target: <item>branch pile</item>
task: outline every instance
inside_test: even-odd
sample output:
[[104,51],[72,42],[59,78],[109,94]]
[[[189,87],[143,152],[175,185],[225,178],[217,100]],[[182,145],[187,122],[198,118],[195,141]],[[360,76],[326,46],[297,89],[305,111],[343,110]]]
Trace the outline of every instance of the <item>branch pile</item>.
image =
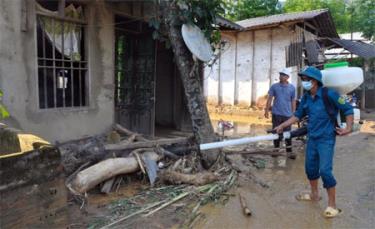
[[192,138],[186,137],[182,137],[167,139],[148,139],[121,126],[116,124],[113,131],[106,135],[92,136],[77,140],[56,144],[62,155],[62,163],[65,173],[69,176],[65,184],[74,195],[82,195],[100,184],[102,193],[108,193],[112,190],[116,183],[116,179],[121,176],[134,174],[138,172],[147,175],[152,187],[158,177],[162,183],[177,184],[190,184],[199,186],[211,183],[219,180],[218,176],[210,172],[201,172],[203,171],[197,151],[197,147]]

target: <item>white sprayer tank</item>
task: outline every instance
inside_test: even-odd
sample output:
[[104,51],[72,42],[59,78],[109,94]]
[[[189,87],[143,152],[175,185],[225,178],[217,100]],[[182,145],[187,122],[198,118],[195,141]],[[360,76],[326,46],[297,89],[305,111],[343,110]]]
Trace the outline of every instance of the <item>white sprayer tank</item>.
[[358,87],[362,84],[364,79],[363,75],[363,71],[361,68],[357,67],[353,67],[341,66],[342,67],[338,67],[328,68],[326,69],[321,71],[323,84],[326,87],[335,89],[339,94],[344,95],[352,91]]
[[[364,80],[363,71],[360,67],[348,67],[348,62],[340,62],[338,63],[328,64],[324,65],[325,69],[321,71],[323,84],[326,87],[331,88],[336,90],[339,94],[344,95],[354,90],[362,84]],[[360,127],[359,121],[360,119],[360,110],[354,107],[354,123],[353,130],[358,130]],[[346,126],[341,123],[340,115],[338,115],[338,122],[343,129]]]

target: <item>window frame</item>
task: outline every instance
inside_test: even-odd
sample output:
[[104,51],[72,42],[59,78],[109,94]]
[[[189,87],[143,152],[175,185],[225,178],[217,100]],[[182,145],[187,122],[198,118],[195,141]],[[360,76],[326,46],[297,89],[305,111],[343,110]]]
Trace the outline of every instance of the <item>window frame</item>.
[[[66,0],[58,0],[58,15],[40,11],[36,7],[35,14],[34,28],[35,48],[35,75],[36,99],[37,110],[40,112],[67,111],[85,111],[91,109],[90,97],[91,91],[89,86],[91,81],[90,76],[90,68],[88,36],[89,31],[87,27],[88,23],[88,19],[86,16],[86,4],[79,2],[77,3],[82,7],[84,14],[84,20],[69,18],[71,17],[65,17],[64,12],[61,7],[62,3],[66,7]],[[81,66],[84,62],[85,65],[83,74],[78,74],[82,77],[84,77],[84,85],[81,86],[84,94],[77,96],[83,97],[84,101],[80,102],[79,106],[74,106],[74,102],[70,106],[66,106],[65,101],[63,101],[64,106],[57,106],[57,96],[56,89],[54,89],[54,102],[53,106],[49,107],[47,102],[43,108],[41,106],[40,90],[45,90],[39,88],[39,70],[41,67],[39,61],[48,58],[46,57],[40,58],[38,55],[38,23],[39,17],[45,17],[50,18],[56,21],[60,21],[77,24],[82,27],[84,52],[80,53],[84,56],[84,61],[79,61],[79,66],[77,70],[81,71]],[[73,69],[72,65],[74,61],[70,61],[71,67],[59,67],[64,70],[69,70]],[[64,59],[57,59],[55,55],[55,58],[51,58],[50,62],[51,61],[55,62],[58,61],[65,62]],[[54,72],[54,83],[56,86],[58,76]],[[50,67],[56,71],[56,65]],[[41,1],[37,0],[36,4]],[[72,102],[74,99],[72,97]]]

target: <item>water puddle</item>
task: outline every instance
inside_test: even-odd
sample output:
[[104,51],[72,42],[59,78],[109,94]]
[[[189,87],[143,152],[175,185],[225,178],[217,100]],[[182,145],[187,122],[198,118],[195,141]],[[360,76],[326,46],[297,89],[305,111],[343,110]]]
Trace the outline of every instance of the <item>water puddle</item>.
[[[224,131],[224,137],[225,136],[229,136],[233,137],[238,136],[252,136],[263,135],[267,134],[266,131],[267,129],[271,129],[273,125],[265,124],[257,124],[245,122],[228,121],[226,120],[228,122],[234,127],[232,128]],[[222,131],[218,126],[220,120],[212,120],[211,122],[214,128],[215,132],[217,132],[220,136],[223,132]]]

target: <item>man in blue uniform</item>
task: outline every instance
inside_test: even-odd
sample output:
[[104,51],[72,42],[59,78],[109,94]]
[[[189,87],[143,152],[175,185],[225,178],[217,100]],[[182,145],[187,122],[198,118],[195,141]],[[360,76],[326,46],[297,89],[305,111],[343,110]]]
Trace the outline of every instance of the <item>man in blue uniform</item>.
[[327,190],[328,198],[328,206],[324,212],[325,217],[335,217],[342,211],[336,207],[335,194],[336,181],[332,173],[333,158],[336,134],[341,135],[346,135],[352,131],[353,119],[353,108],[338,93],[333,90],[329,89],[327,93],[328,98],[334,108],[334,117],[336,117],[339,109],[343,112],[346,118],[346,128],[340,128],[336,127],[335,123],[331,116],[328,112],[325,104],[322,83],[322,75],[319,69],[312,67],[308,67],[298,74],[301,78],[303,87],[307,92],[302,98],[301,102],[297,110],[292,117],[275,128],[278,133],[282,133],[283,129],[297,122],[305,116],[308,116],[308,140],[306,149],[305,166],[305,170],[311,186],[311,193],[300,194],[295,197],[299,200],[319,200],[320,198],[318,191],[318,181],[321,176],[323,183],[323,187]]
[[[269,111],[273,99],[272,112],[272,127],[274,128],[290,118],[295,110],[296,106],[295,93],[295,87],[288,82],[291,72],[289,68],[285,68],[279,72],[279,82],[272,85],[269,90],[267,102],[264,116],[269,119]],[[291,139],[285,139],[286,147],[286,152],[288,153],[288,157],[292,159],[296,159],[296,155],[292,151],[292,143]],[[274,140],[274,147],[279,148],[280,144],[280,140]],[[290,130],[290,127],[289,127],[284,130]]]

